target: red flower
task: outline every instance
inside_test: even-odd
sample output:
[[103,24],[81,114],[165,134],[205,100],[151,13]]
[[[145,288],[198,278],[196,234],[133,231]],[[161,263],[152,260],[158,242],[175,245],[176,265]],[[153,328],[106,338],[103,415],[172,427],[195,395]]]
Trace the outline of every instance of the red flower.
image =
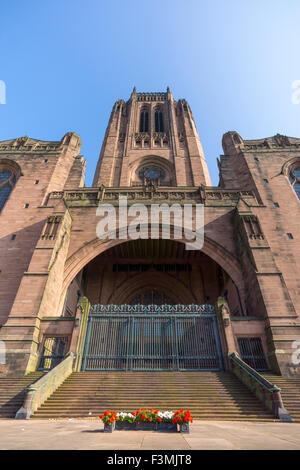
[[[137,421],[144,422],[157,422],[161,423],[163,421],[161,417],[157,416],[160,410],[153,410],[153,408],[148,409],[140,408],[136,412],[132,412],[132,415],[136,417]],[[192,418],[190,410],[186,410],[180,409],[175,412],[172,420],[173,424],[188,422],[193,422],[193,418]],[[116,411],[106,410],[103,414],[98,417],[103,420],[102,421],[106,423],[112,423],[118,420],[117,413]]]

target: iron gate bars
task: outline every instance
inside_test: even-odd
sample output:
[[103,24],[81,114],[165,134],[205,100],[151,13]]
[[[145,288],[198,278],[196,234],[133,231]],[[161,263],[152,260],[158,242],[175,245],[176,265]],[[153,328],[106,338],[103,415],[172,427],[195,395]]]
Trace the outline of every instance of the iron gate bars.
[[42,353],[39,364],[38,370],[51,370],[57,365],[64,359],[67,348],[69,341],[69,337],[45,337],[44,341]]
[[[82,369],[87,370],[183,370],[206,370],[215,371],[223,368],[223,361],[218,328],[217,319],[212,307],[208,313],[192,313],[179,313],[183,310],[191,312],[191,306],[164,306],[169,308],[163,310],[163,306],[150,306],[125,306],[117,306],[119,311],[112,313],[113,308],[105,305],[107,314],[92,313],[88,319]],[[154,313],[158,311],[173,310],[173,313]],[[92,312],[97,311],[94,305]],[[140,309],[144,313],[136,313]],[[103,310],[98,306],[97,310]]]
[[263,348],[261,338],[257,337],[243,337],[238,339],[238,343],[242,359],[250,366],[258,371],[264,371],[269,369],[267,365]]

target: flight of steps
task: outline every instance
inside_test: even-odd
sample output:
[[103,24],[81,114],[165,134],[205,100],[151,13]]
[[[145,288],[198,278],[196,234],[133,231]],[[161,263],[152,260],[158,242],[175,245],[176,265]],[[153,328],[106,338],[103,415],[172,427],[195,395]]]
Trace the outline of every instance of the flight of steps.
[[96,371],[94,372],[80,372],[72,373],[66,380],[33,415],[33,419],[49,418],[80,418],[97,417],[107,409],[117,411],[135,411],[139,408],[154,408],[163,411],[168,410],[189,409],[195,419],[247,421],[271,421],[275,419],[272,414],[265,410],[263,406],[233,374],[224,372],[116,372]]
[[42,372],[34,372],[24,376],[7,377],[0,375],[0,418],[14,418],[16,413],[22,405],[24,400],[26,387],[38,380],[43,374]]
[[280,376],[267,373],[263,373],[264,377],[268,379],[272,383],[278,386],[281,390],[281,394],[284,406],[288,411],[294,422],[300,422],[300,377],[296,378],[288,378]]

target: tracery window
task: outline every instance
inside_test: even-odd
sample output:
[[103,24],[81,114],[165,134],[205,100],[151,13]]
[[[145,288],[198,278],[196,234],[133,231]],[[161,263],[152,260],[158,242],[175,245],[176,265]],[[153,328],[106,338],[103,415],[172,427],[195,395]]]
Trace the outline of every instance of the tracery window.
[[164,170],[160,167],[156,165],[148,165],[139,169],[138,174],[139,177],[143,182],[150,181],[162,182],[165,178],[166,174]]
[[155,111],[155,132],[164,132],[163,114],[159,109]]
[[130,303],[132,305],[140,304],[143,305],[149,305],[153,304],[158,305],[162,305],[166,304],[170,305],[174,305],[175,302],[168,296],[166,294],[155,289],[150,289],[134,297]]
[[16,182],[16,177],[15,173],[11,170],[0,166],[0,213],[3,208]]
[[300,199],[300,166],[297,166],[292,168],[289,174],[289,180],[299,199]]
[[148,132],[149,130],[149,115],[147,110],[146,109],[142,109],[141,111],[140,118],[140,126],[139,131],[142,132]]

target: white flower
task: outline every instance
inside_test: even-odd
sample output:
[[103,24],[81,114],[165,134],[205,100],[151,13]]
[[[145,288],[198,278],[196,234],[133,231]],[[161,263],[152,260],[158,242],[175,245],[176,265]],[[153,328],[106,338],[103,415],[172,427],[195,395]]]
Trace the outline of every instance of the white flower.
[[[136,416],[129,412],[117,412],[117,416],[119,419],[119,417],[123,419],[123,420],[125,419],[136,420]],[[160,418],[170,420],[172,420],[174,413],[173,411],[166,411],[162,412],[160,410],[157,414]]]
[[158,412],[158,416],[162,418],[168,419],[172,419],[172,418],[174,414],[174,412],[170,411],[167,411],[163,412]]

